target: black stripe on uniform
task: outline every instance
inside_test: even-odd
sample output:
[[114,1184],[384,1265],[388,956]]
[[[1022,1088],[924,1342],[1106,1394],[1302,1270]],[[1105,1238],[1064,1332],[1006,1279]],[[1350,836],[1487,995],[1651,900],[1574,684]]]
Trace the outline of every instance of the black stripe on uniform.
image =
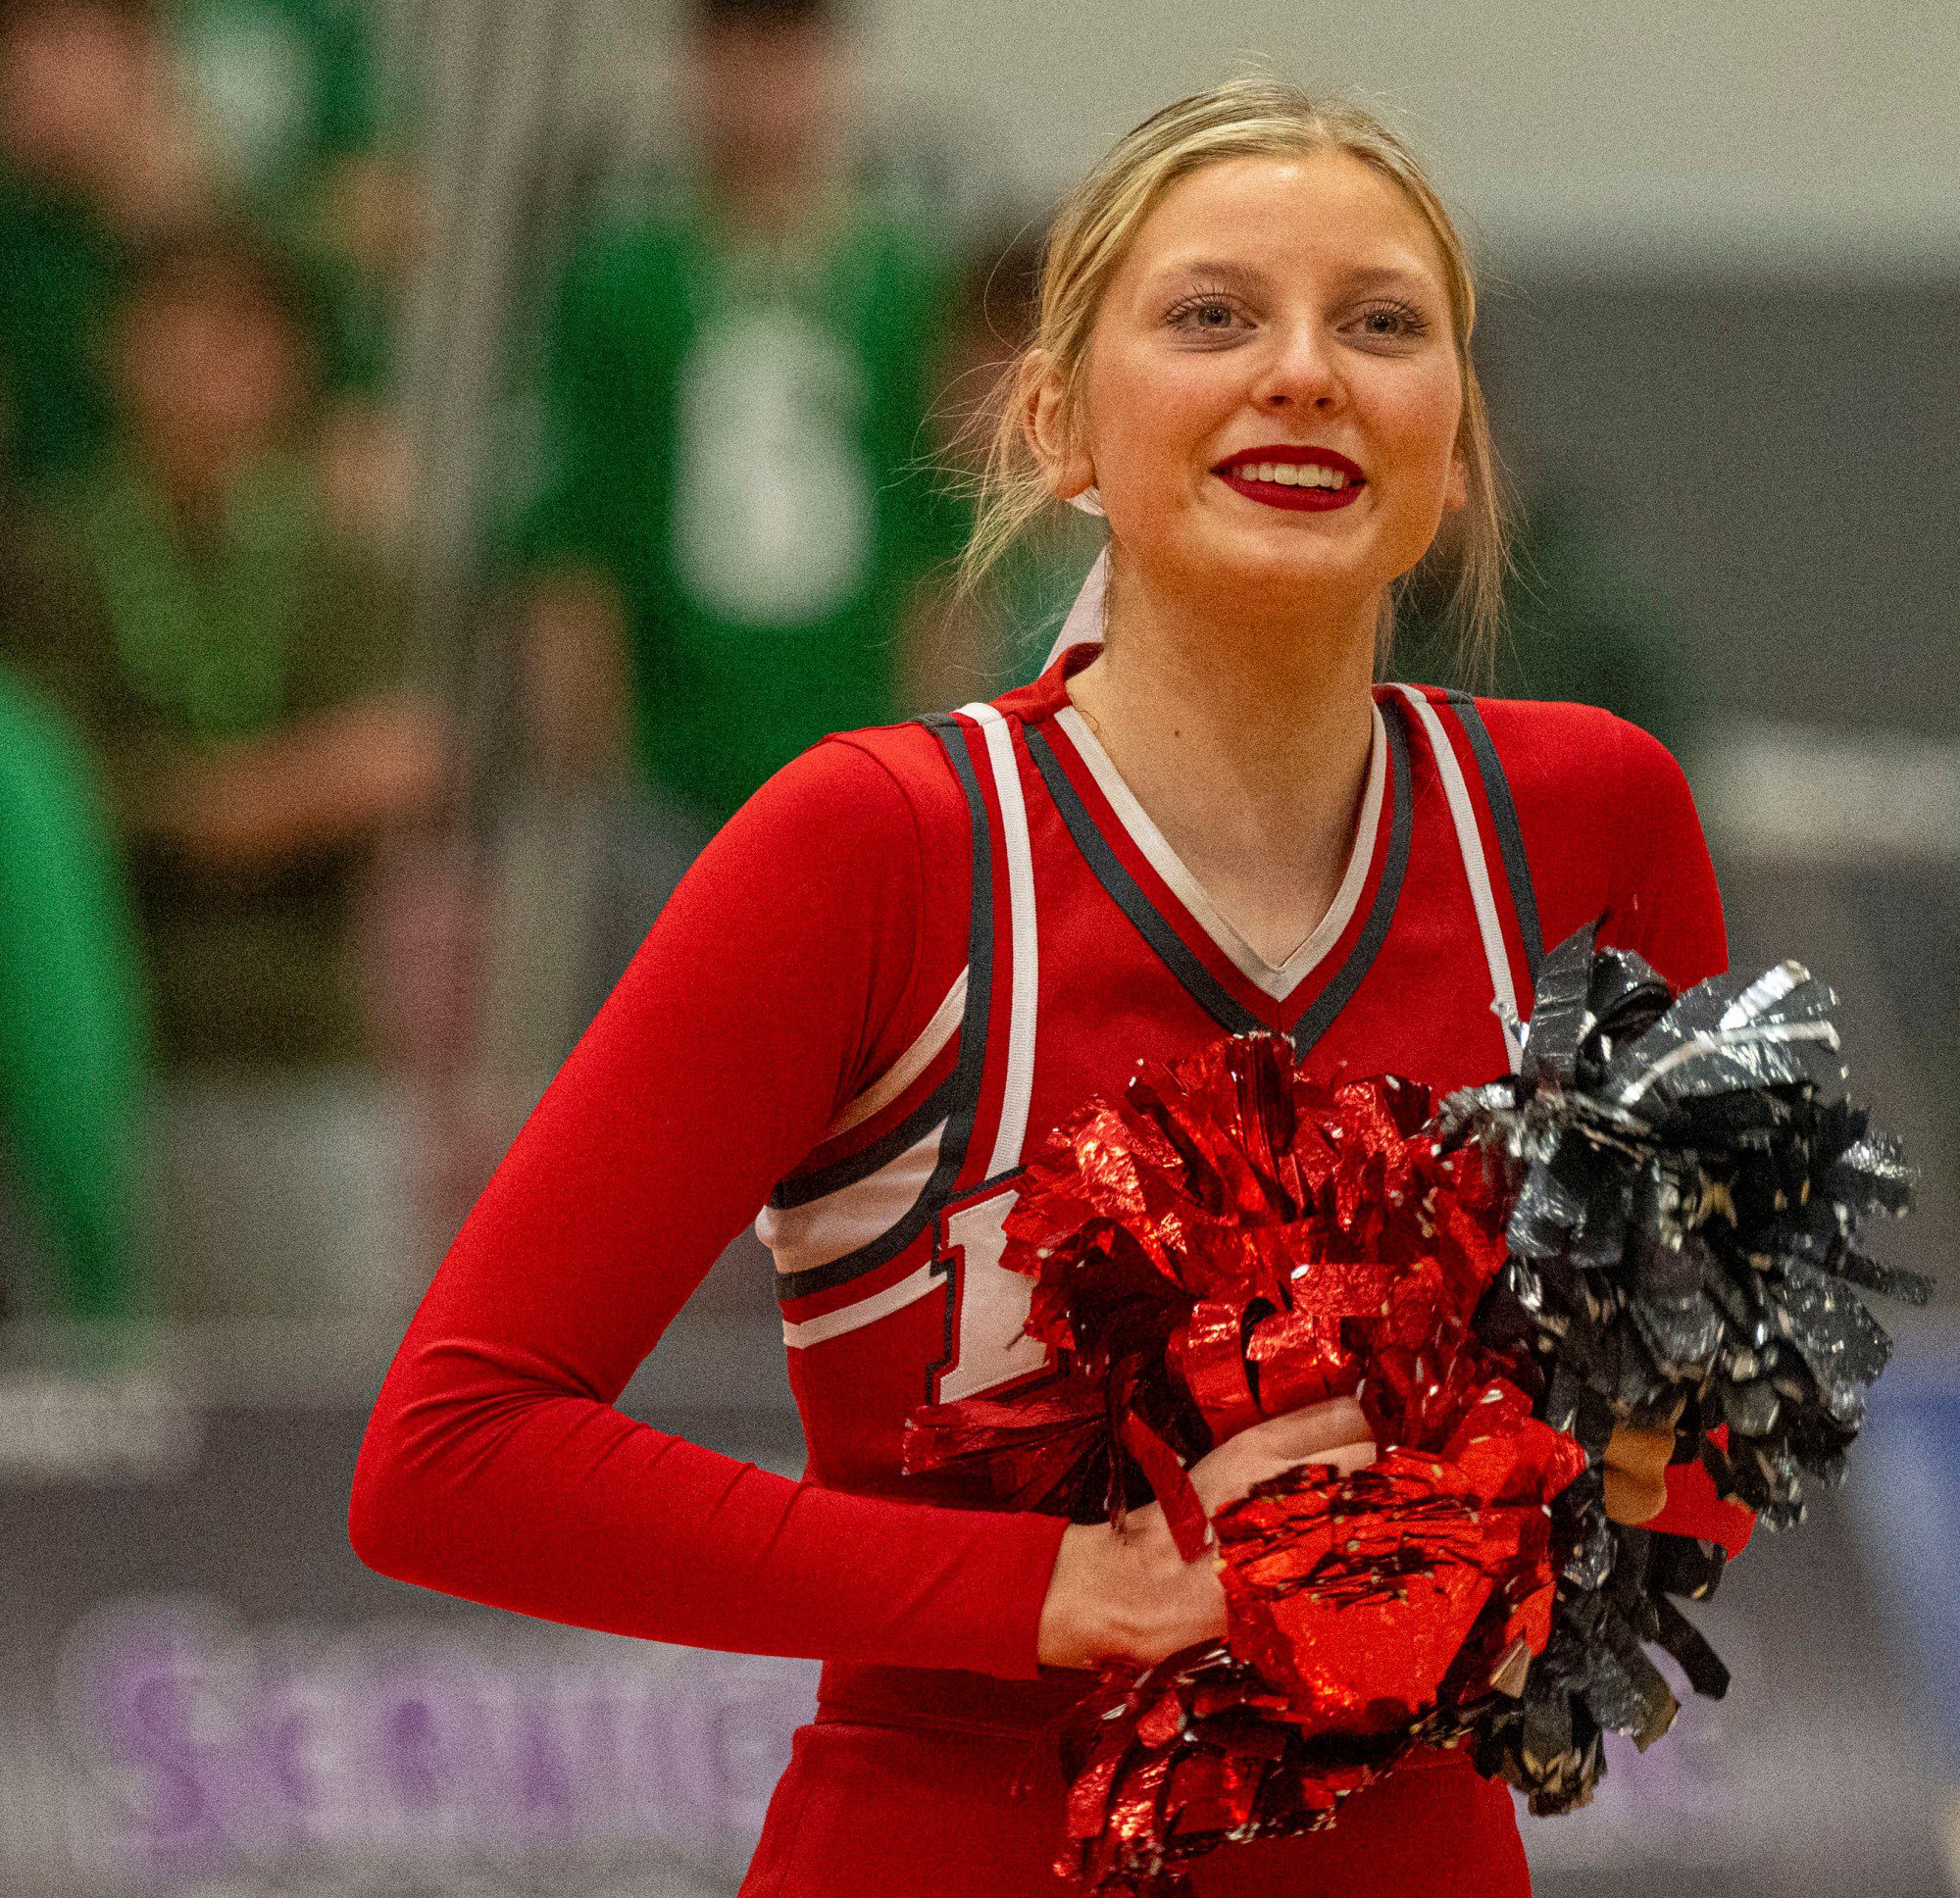
[[1216,979],[1142,889],[1107,843],[1043,734],[1031,725],[1025,730],[1030,752],[1076,844],[1096,878],[1197,1003],[1230,1032],[1239,1033],[1263,1029],[1267,1024],[1245,1008]]
[[784,1303],[849,1282],[896,1258],[935,1218],[963,1164],[977,1115],[990,1000],[994,919],[990,821],[962,726],[949,715],[931,714],[920,720],[941,743],[969,805],[973,854],[968,990],[959,1035],[959,1053],[954,1071],[933,1094],[933,1101],[950,1088],[950,1114],[935,1167],[911,1208],[878,1239],[822,1265],[777,1275],[778,1299]]
[[1469,737],[1490,810],[1515,913],[1519,921],[1529,973],[1534,985],[1544,954],[1541,931],[1531,870],[1515,803],[1493,743],[1470,694],[1452,689],[1444,695]]
[[1382,875],[1363,930],[1342,965],[1295,1025],[1290,1035],[1297,1057],[1304,1058],[1354,993],[1379,952],[1392,921],[1411,851],[1413,803],[1405,708],[1396,698],[1388,699],[1382,722],[1388,738],[1392,783],[1390,835]]
[[947,1118],[956,1092],[957,1069],[949,1072],[933,1089],[903,1121],[866,1147],[820,1170],[795,1174],[779,1182],[771,1196],[771,1204],[780,1210],[802,1205],[863,1179],[922,1140],[942,1120]]

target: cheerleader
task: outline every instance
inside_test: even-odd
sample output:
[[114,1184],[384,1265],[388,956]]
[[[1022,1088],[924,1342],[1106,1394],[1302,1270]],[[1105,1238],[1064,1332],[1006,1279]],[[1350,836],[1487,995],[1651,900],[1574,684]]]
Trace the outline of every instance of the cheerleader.
[[[700,857],[486,1188],[426,1296],[381,1391],[356,1472],[350,1529],[361,1558],[387,1574],[528,1614],[664,1641],[823,1660],[819,1705],[773,1801],[743,1898],[994,1898],[1062,1892],[1063,1786],[1048,1726],[1107,1659],[1152,1661],[1224,1631],[1224,1600],[1210,1561],[1182,1562],[1154,1507],[1114,1527],[922,1502],[900,1470],[904,1421],[922,1403],[1037,1386],[1053,1368],[1023,1330],[1029,1281],[1001,1267],[1002,1222],[1040,1135],[1133,1070],[1253,1027],[1285,1033],[1316,1074],[1397,1073],[1440,1090],[1483,1082],[1513,1067],[1542,947],[1591,920],[1682,987],[1726,966],[1722,906],[1684,778],[1661,745],[1606,712],[1377,682],[1399,582],[1434,548],[1473,656],[1491,640],[1504,559],[1492,450],[1470,349],[1475,298],[1463,241],[1410,152],[1367,114],[1257,78],[1179,101],[1125,137],[1063,207],[1048,244],[1037,333],[1008,377],[968,572],[975,577],[1045,508],[1074,501],[1107,517],[1108,551],[1053,660],[1034,682],[960,712],[827,739],[770,779]],[[1530,1882],[1509,1797],[1454,1753],[1423,1757],[1349,1801],[1331,1831],[1221,1849],[1195,1868],[1199,1894],[1521,1894]],[[613,1403],[712,1262],[760,1206],[810,1457],[794,1482],[627,1419]],[[1620,1432],[1607,1455],[1613,1513],[1739,1544],[1747,1525],[1660,1436]],[[1370,1458],[1359,1408],[1340,1399],[1258,1424],[1211,1452],[1194,1475],[1211,1506],[1296,1461]]]

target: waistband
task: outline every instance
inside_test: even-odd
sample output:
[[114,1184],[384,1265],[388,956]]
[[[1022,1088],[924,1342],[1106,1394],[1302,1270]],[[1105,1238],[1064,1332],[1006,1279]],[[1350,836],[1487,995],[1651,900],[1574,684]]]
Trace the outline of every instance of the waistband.
[[[1011,1680],[964,1671],[913,1669],[826,1663],[819,1681],[817,1723],[846,1722],[1030,1740],[1056,1725],[1092,1686],[1096,1676],[1086,1672],[1043,1668],[1036,1680]],[[1448,1769],[1475,1772],[1467,1750],[1420,1747],[1403,1756],[1395,1771]]]
[[817,1721],[846,1721],[1031,1737],[1062,1718],[1091,1687],[1096,1676],[1084,1672],[1044,1668],[1036,1680],[1012,1680],[971,1672],[826,1663],[819,1681]]

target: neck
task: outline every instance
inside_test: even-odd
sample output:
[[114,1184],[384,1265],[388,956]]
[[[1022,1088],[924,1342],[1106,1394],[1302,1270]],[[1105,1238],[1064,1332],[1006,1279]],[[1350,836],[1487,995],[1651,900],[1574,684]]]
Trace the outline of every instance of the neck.
[[1224,601],[1213,586],[1167,584],[1120,558],[1112,565],[1106,651],[1082,676],[1099,717],[1127,729],[1147,722],[1157,742],[1251,788],[1263,784],[1282,800],[1288,786],[1310,782],[1325,767],[1330,740],[1370,724],[1376,607],[1374,598],[1267,605],[1256,600]]
[[173,524],[187,542],[200,543],[211,538],[224,513],[229,482],[229,471],[197,454],[172,454],[154,444],[138,444],[135,463],[143,478],[161,499]]
[[1166,588],[1119,561],[1112,578],[1106,649],[1069,681],[1069,690],[1119,772],[1194,874],[1220,897],[1236,890],[1242,916],[1253,919],[1268,889],[1278,893],[1261,925],[1283,950],[1306,934],[1333,895],[1346,862],[1365,783],[1373,736],[1374,601],[1328,602],[1311,612],[1224,603],[1213,590]]

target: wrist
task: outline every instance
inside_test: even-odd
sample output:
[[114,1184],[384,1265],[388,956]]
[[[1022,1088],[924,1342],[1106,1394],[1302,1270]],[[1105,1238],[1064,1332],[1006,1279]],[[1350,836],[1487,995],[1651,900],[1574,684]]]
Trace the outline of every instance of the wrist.
[[1117,1569],[1121,1543],[1114,1529],[1098,1524],[1070,1524],[1057,1545],[1054,1569],[1040,1614],[1037,1631],[1037,1658],[1043,1666],[1082,1670],[1094,1668],[1114,1647],[1114,1619],[1109,1611],[1122,1590]]

